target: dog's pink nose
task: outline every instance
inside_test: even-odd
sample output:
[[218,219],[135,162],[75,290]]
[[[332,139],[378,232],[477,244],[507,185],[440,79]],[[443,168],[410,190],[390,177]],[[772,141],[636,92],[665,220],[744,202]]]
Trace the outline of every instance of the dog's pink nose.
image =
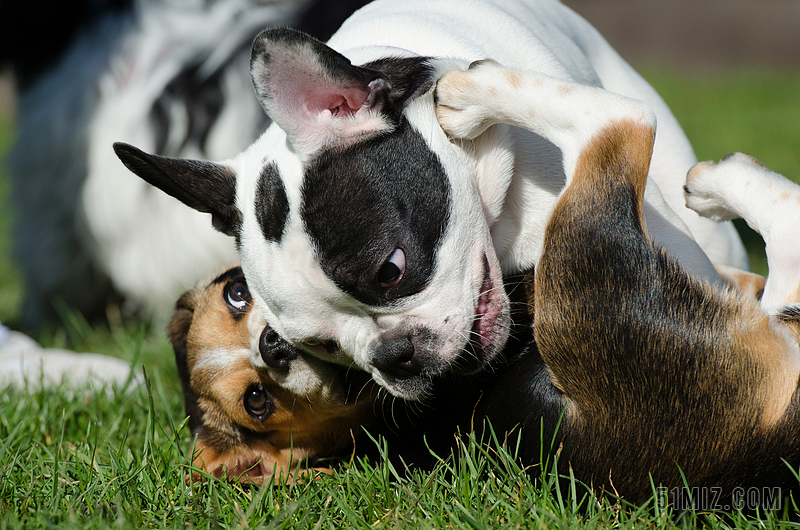
[[394,378],[402,379],[419,375],[421,373],[422,367],[415,356],[415,349],[413,344],[409,337],[398,337],[387,340],[376,350],[375,355],[372,361],[373,366],[379,370],[384,374]]

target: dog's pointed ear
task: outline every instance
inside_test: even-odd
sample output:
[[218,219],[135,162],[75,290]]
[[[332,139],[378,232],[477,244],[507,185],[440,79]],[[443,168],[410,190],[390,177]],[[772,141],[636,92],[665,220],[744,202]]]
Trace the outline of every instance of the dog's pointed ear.
[[147,182],[179,200],[192,208],[212,215],[212,223],[216,230],[236,238],[240,232],[242,218],[241,213],[235,204],[236,188],[236,174],[230,167],[212,162],[172,158],[149,154],[133,146],[123,143],[115,143],[113,146],[116,154],[127,168]]
[[301,155],[311,155],[323,148],[342,147],[393,127],[391,120],[381,112],[388,105],[391,83],[378,72],[352,65],[348,59],[319,41],[299,31],[288,29],[273,29],[262,32],[253,43],[250,66],[253,83],[258,97],[267,114],[286,133],[296,152]]

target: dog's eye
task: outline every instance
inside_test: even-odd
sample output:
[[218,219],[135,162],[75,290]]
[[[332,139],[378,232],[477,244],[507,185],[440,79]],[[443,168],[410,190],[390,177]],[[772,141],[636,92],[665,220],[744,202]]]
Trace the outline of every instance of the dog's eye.
[[243,398],[244,407],[248,414],[261,422],[271,411],[272,402],[268,397],[262,384],[249,386]]
[[235,280],[228,285],[226,291],[226,301],[231,307],[240,312],[244,312],[251,300],[251,297],[246,283],[242,280]]
[[389,289],[397,285],[404,275],[406,263],[405,254],[401,248],[396,248],[386,261],[380,268],[378,272],[377,279],[380,286],[384,289]]

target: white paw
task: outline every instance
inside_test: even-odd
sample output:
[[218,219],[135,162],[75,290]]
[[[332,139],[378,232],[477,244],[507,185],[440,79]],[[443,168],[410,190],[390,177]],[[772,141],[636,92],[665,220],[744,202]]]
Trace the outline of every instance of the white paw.
[[749,180],[742,177],[749,171],[755,168],[761,170],[765,169],[762,163],[750,156],[739,152],[725,156],[719,163],[715,163],[707,161],[698,163],[689,170],[684,188],[686,206],[701,215],[718,222],[734,219],[743,216],[737,207],[738,198],[746,197]]
[[436,115],[440,125],[447,134],[455,138],[474,139],[491,126],[499,122],[492,102],[497,94],[497,89],[491,85],[506,70],[494,61],[487,60],[474,63],[466,71],[456,70],[449,72],[439,79],[435,91]]

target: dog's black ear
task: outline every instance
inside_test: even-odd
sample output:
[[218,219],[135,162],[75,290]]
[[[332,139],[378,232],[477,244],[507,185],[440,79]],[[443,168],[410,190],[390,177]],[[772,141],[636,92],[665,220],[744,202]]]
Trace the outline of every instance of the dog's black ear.
[[310,155],[324,147],[345,147],[356,141],[393,128],[393,122],[380,112],[386,107],[391,89],[391,83],[377,71],[352,65],[347,58],[307,34],[291,29],[273,29],[262,32],[254,41],[250,65],[252,79],[257,94],[263,107],[272,120],[285,131],[296,152],[302,155]]
[[133,146],[123,143],[115,143],[113,147],[117,155],[127,168],[147,182],[195,209],[212,215],[212,224],[218,231],[237,238],[241,227],[241,213],[235,205],[236,185],[236,176],[233,170],[227,166],[211,162],[164,157],[147,153]]

